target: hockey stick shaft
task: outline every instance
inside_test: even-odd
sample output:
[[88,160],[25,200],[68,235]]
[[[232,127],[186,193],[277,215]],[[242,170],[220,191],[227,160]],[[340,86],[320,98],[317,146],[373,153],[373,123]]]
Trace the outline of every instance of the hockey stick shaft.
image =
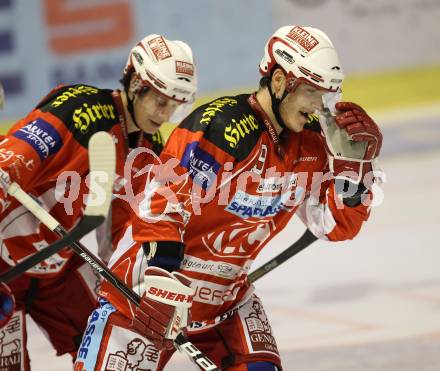
[[0,282],[4,282],[7,283],[21,275],[31,268],[36,265],[65,248],[72,245],[75,242],[80,239],[86,234],[94,229],[102,223],[106,219],[98,216],[92,216],[83,219],[72,231],[68,233],[57,228],[55,231],[64,237],[51,244],[34,254],[28,257],[15,266],[10,269],[6,272],[0,275]]
[[[43,255],[48,257],[57,252],[60,248],[64,248],[61,243],[68,237],[72,239],[78,237],[70,234],[45,210],[32,198],[24,192],[17,184],[16,194],[18,200],[22,202],[25,207],[29,207],[32,211],[40,220],[44,224],[49,228],[64,237],[35,254],[21,263],[20,266],[27,267],[23,263],[29,260],[32,268],[31,258],[38,254],[38,261]],[[69,245],[75,253],[76,253],[105,279],[124,295],[129,300],[138,307],[140,304],[141,298],[133,290],[128,287],[117,277],[92,253],[82,244],[77,241],[72,241]],[[209,371],[213,371],[218,370],[214,363],[201,353],[192,343],[187,340],[183,334],[179,334],[175,341],[179,349],[186,354],[198,365],[204,370]],[[11,273],[15,267],[0,277],[1,282],[9,282],[11,276],[16,277],[16,272]],[[84,235],[77,235],[80,238]],[[20,270],[20,274],[24,273]]]
[[248,276],[250,282],[254,282],[283,263],[293,256],[300,252],[311,244],[318,239],[308,228],[301,237],[293,244],[281,253],[257,269]]
[[[78,233],[69,233],[43,208],[31,197],[21,189],[19,185],[13,183],[10,188],[10,192],[44,224],[50,229],[63,237],[59,240],[31,256],[4,274],[0,276],[0,282],[7,282],[21,274],[31,267],[62,249],[67,245],[105,279],[111,284],[136,306],[140,305],[141,298],[133,290],[128,287],[105,266],[99,259],[77,240],[84,236],[86,226],[88,231],[94,229],[94,225],[82,226],[78,225],[75,229]],[[188,356],[203,370],[208,371],[214,371],[219,370],[215,364],[196,347],[181,333],[175,339],[176,347]],[[93,216],[93,222],[99,225],[105,218],[97,220],[98,216]],[[81,220],[91,220],[89,218]]]

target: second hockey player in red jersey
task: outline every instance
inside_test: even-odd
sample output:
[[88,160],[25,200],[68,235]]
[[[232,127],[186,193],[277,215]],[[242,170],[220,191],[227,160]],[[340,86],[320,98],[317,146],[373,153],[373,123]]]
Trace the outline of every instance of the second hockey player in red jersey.
[[223,370],[282,370],[281,362],[274,335],[262,304],[247,276],[252,263],[269,241],[284,228],[295,212],[318,238],[335,241],[355,238],[369,215],[369,202],[372,198],[373,168],[381,148],[382,134],[372,118],[357,104],[339,101],[343,72],[333,44],[321,30],[309,27],[287,26],[279,29],[267,42],[260,66],[262,77],[257,93],[219,98],[198,108],[174,130],[160,157],[161,162],[149,174],[139,211],[110,261],[111,270],[143,296],[140,308],[133,307],[117,290],[107,284],[103,284],[101,308],[93,312],[79,351],[77,370],[106,370],[108,366],[116,364],[133,369],[162,370],[173,351],[172,341],[179,331],[187,332],[190,340]]
[[[137,186],[130,181],[139,168],[154,161],[163,145],[158,128],[184,104],[192,103],[196,90],[196,74],[191,48],[181,41],[170,41],[159,35],[148,35],[131,50],[122,80],[123,89],[114,91],[81,84],[56,88],[51,92],[24,118],[14,125],[0,143],[0,170],[2,174],[0,185],[0,231],[1,246],[0,271],[4,271],[59,238],[42,224],[16,200],[7,194],[8,181],[14,181],[39,201],[64,228],[69,229],[82,217],[84,201],[88,191],[85,180],[89,171],[88,158],[88,142],[93,133],[106,130],[113,136],[117,155],[117,172],[110,220],[115,226],[110,237],[114,240],[119,240],[119,233],[130,214],[131,206],[125,191]],[[10,370],[30,370],[30,362],[27,350],[26,314],[30,315],[49,338],[58,355],[69,353],[75,356],[90,312],[97,306],[96,293],[101,282],[89,265],[68,249],[64,249],[9,283],[9,287],[2,283],[0,287],[0,336],[3,344],[13,344],[0,353],[0,364]],[[126,156],[139,147],[143,148],[141,155],[137,156],[133,166],[126,167]]]

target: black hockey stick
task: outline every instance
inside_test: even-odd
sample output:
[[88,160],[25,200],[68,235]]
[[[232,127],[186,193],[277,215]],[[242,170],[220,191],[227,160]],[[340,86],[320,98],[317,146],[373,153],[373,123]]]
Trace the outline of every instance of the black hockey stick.
[[[21,192],[23,192],[28,199],[24,200],[24,206],[31,206],[37,213],[33,212],[44,224],[50,228],[56,223],[56,228],[51,229],[65,237],[60,240],[40,251],[47,251],[53,246],[57,246],[60,241],[66,241],[66,237],[69,237],[69,242],[65,245],[69,245],[72,249],[77,254],[105,279],[123,294],[129,300],[138,307],[140,304],[141,298],[133,290],[128,287],[117,277],[92,253],[82,244],[70,238],[71,233],[66,232],[60,224],[32,198],[26,194],[20,189],[17,190],[20,200],[23,200]],[[190,357],[192,361],[204,370],[209,371],[218,371],[218,367],[197,348],[181,333],[175,338],[176,347]],[[8,282],[2,278],[8,275],[1,275],[1,282]],[[79,233],[78,237],[83,237]],[[13,270],[12,268],[7,274]],[[23,273],[20,269],[20,274]]]
[[[111,200],[116,158],[115,157],[115,149],[112,137],[107,132],[98,132],[91,137],[89,144],[90,182],[90,194],[83,217],[77,225],[70,231],[66,232],[56,220],[16,183],[12,182],[8,188],[8,193],[14,197],[52,231],[57,232],[62,238],[25,259],[6,272],[0,275],[0,282],[8,282],[27,271],[27,270],[80,239],[101,224],[107,216]],[[99,177],[104,183],[99,185],[94,177]],[[2,172],[1,177],[9,177],[6,173]]]
[[249,281],[254,282],[286,261],[290,258],[298,253],[307,247],[311,244],[318,239],[308,228],[304,233],[298,240],[285,250],[281,253],[248,275]]

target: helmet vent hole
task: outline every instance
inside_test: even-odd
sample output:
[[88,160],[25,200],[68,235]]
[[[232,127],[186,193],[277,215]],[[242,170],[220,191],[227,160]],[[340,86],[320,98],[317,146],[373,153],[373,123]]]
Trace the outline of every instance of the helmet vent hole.
[[190,83],[192,81],[188,78],[182,77],[177,78],[180,80],[182,80],[186,81]]

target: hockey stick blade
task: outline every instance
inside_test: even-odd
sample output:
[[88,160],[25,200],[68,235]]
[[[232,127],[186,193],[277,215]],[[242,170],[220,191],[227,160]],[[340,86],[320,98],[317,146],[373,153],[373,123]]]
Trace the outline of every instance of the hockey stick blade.
[[[78,240],[101,224],[105,220],[110,206],[116,159],[115,156],[115,149],[112,137],[107,132],[98,132],[91,137],[89,144],[90,178],[90,196],[87,202],[84,216],[78,224],[69,232],[65,232],[56,220],[17,184],[13,182],[8,189],[8,193],[17,199],[43,223],[50,229],[57,232],[63,236],[61,239],[46,247],[22,261],[8,271],[0,275],[0,282],[8,282],[15,278],[42,261]],[[103,186],[96,181],[96,177],[105,182]]]
[[248,275],[249,282],[254,282],[286,261],[290,258],[298,253],[307,247],[311,244],[318,239],[308,228],[301,237],[293,244],[281,253],[271,260]]

